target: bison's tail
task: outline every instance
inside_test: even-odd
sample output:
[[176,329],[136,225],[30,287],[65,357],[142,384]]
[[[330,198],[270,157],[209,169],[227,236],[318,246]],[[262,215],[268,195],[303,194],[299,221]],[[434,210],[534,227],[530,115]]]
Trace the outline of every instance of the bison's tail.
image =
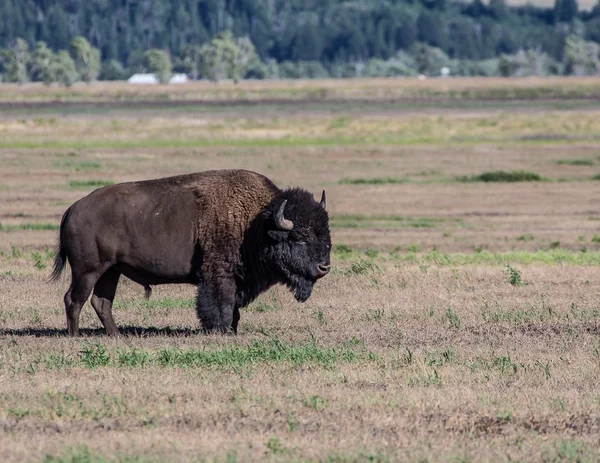
[[50,281],[54,281],[58,279],[62,273],[67,262],[67,254],[63,237],[64,226],[69,215],[71,209],[69,208],[64,214],[61,220],[59,235],[59,241],[57,250],[56,255],[54,260],[53,269],[50,277]]

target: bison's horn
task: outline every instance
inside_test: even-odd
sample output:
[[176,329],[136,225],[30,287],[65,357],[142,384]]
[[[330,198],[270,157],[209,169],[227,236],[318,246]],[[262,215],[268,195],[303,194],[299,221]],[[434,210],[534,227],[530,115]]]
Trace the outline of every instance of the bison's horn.
[[275,222],[277,226],[281,229],[286,230],[292,230],[294,226],[293,222],[284,218],[284,210],[288,200],[284,200],[279,209],[275,215]]
[[322,195],[320,202],[320,206],[321,205],[323,209],[326,209],[326,195],[325,190],[323,190]]

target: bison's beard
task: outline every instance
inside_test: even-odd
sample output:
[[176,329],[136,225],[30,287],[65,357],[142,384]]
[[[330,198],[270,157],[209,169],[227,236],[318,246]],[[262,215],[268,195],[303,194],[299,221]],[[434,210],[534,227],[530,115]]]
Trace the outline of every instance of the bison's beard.
[[301,276],[294,275],[290,275],[287,285],[293,293],[295,298],[300,302],[304,302],[309,299],[311,295],[313,286],[313,282]]

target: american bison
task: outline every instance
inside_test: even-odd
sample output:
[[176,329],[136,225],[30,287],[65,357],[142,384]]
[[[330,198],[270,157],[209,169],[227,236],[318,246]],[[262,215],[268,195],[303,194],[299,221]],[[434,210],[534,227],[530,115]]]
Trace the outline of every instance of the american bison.
[[247,170],[215,170],[153,180],[124,183],[104,187],[94,191],[68,208],[61,219],[59,244],[51,279],[58,279],[68,260],[73,280],[64,298],[69,336],[79,335],[79,317],[82,306],[93,290],[91,302],[108,335],[117,335],[119,331],[112,316],[112,304],[120,276],[124,275],[149,290],[152,284],[189,283],[197,286],[196,310],[205,331],[212,332],[236,332],[240,316],[239,310],[274,284],[281,283],[288,286],[298,301],[305,302],[310,296],[314,283],[329,272],[331,243],[324,190],[319,204],[308,191],[298,188],[281,190],[265,176]]

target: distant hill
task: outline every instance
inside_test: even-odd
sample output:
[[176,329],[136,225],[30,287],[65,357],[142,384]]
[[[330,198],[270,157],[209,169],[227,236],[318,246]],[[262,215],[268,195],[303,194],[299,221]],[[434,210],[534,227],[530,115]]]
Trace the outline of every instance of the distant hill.
[[[528,3],[535,6],[545,8],[553,8],[555,4],[555,0],[507,0],[507,5],[512,6],[524,6],[528,4]],[[578,0],[578,6],[581,11],[588,11],[592,10],[595,5],[598,4],[598,0]]]

